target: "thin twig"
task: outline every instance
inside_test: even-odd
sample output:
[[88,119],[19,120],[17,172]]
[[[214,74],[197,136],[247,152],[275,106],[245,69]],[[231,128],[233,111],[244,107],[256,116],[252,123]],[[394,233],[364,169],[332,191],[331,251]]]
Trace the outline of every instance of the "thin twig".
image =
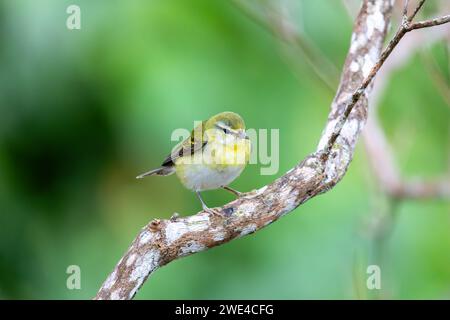
[[412,24],[410,25],[405,28],[406,32],[409,32],[413,30],[441,25],[450,22],[450,15],[447,15],[442,17],[429,20],[420,21]]
[[[421,0],[419,4],[418,4],[413,12],[406,21],[411,22],[415,17],[420,10],[424,4],[426,0]],[[406,2],[410,1],[408,0],[404,1]]]
[[[378,71],[392,52],[399,42],[404,36],[407,33],[413,30],[440,25],[450,21],[450,15],[447,15],[440,18],[413,23],[411,24],[407,23],[406,25],[402,24],[397,31],[393,38],[382,53],[380,58],[376,64],[372,68],[369,74],[355,91],[352,95],[350,100],[347,104],[341,118],[339,119],[325,148],[324,157],[327,158],[332,150],[333,146],[352,110],[374,78]],[[426,1],[422,0],[410,18],[412,20]]]

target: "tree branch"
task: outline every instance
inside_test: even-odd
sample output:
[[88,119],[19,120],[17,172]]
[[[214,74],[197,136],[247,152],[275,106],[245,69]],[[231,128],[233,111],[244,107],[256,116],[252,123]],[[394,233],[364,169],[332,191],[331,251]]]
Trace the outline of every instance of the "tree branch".
[[402,27],[402,34],[397,34],[380,57],[380,53],[389,23],[392,7],[392,0],[365,0],[356,20],[350,48],[344,67],[339,88],[332,105],[327,124],[316,152],[308,156],[302,162],[272,183],[248,194],[217,209],[224,215],[212,215],[203,211],[191,216],[166,220],[154,220],[142,229],[118,264],[99,290],[96,299],[132,299],[149,275],[159,268],[176,259],[211,248],[252,233],[277,220],[311,198],[330,189],[342,179],[351,161],[356,143],[367,117],[368,96],[371,82],[378,70],[407,30]]
[[435,26],[441,25],[450,22],[450,15],[446,15],[441,17],[429,20],[421,21],[408,25],[405,26],[406,33],[407,32],[419,29]]
[[[372,68],[367,76],[361,84],[352,95],[350,100],[344,110],[343,115],[335,127],[325,149],[325,157],[329,153],[341,131],[350,113],[366,90],[381,67],[397,45],[402,38],[409,32],[413,30],[444,24],[450,22],[450,15],[447,15],[440,18],[413,23],[411,23],[412,20],[423,5],[426,0],[422,0],[411,16],[403,19],[402,24],[381,55],[378,61]],[[405,4],[404,13],[407,16],[407,7]]]

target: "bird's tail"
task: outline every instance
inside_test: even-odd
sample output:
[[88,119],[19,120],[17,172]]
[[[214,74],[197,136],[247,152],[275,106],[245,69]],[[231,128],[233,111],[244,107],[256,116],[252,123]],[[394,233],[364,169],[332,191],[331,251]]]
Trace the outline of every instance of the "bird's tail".
[[141,179],[147,176],[155,175],[164,176],[170,175],[174,173],[175,172],[175,168],[172,166],[164,166],[157,168],[144,173],[137,176],[136,179]]

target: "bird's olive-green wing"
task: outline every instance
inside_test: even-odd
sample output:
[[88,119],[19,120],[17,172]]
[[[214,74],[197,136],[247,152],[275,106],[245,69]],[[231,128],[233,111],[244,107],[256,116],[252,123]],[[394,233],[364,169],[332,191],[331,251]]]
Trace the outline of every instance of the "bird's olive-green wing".
[[173,166],[176,159],[180,158],[184,156],[189,156],[195,153],[195,152],[199,152],[206,146],[207,142],[206,137],[204,137],[204,128],[206,121],[204,121],[192,130],[191,135],[182,142],[173,150],[171,154],[167,156],[165,160],[163,161],[162,166]]

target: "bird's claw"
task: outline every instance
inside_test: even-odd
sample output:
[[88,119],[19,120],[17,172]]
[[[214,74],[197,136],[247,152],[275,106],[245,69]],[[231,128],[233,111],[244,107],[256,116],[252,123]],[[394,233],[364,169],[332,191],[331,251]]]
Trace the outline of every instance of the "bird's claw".
[[204,211],[213,215],[223,216],[223,214],[218,210],[211,208],[205,206],[204,208],[203,206],[203,211]]
[[237,192],[235,194],[237,198],[241,198],[245,197],[246,193],[244,192],[235,191]]
[[238,198],[242,198],[245,197],[246,193],[238,191],[234,189],[227,186],[223,186],[222,188],[227,191],[228,191],[233,194]]

